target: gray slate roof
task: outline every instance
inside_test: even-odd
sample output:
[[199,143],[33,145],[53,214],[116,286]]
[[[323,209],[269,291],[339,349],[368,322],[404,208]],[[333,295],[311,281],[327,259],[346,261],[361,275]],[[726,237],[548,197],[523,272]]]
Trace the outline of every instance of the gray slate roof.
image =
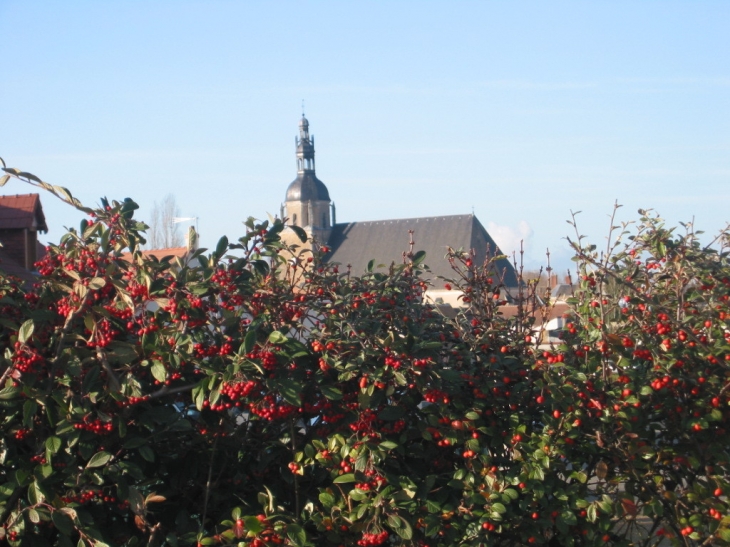
[[[474,215],[454,215],[444,216],[335,224],[327,245],[332,249],[325,260],[352,266],[352,274],[359,275],[366,272],[368,262],[374,258],[376,266],[382,264],[388,266],[393,262],[401,265],[404,251],[409,251],[409,230],[413,230],[414,252],[421,250],[426,252],[424,263],[430,267],[431,274],[425,277],[432,279],[435,288],[443,288],[443,281],[438,280],[437,276],[453,278],[453,272],[445,257],[448,247],[467,250],[476,249],[476,264],[482,264],[487,255],[501,254],[496,244],[479,221]],[[498,262],[499,272],[505,271],[504,279],[507,286],[517,286],[517,279],[514,269],[508,260],[504,259]]]

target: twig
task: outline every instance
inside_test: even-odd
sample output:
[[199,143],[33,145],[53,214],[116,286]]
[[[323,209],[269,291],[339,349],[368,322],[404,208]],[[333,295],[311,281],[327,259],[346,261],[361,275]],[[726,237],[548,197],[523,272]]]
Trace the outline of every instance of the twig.
[[[213,466],[215,456],[215,452],[217,447],[218,441],[220,437],[216,435],[213,445],[211,453],[211,458],[206,483],[204,501],[204,505],[200,528],[199,532],[202,533],[204,528],[206,519],[212,480]],[[220,426],[222,424],[222,420],[219,423]]]

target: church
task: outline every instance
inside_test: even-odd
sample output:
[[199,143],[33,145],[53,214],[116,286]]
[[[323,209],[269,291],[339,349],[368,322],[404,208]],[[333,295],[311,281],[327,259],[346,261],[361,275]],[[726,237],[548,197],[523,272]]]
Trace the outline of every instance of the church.
[[[354,275],[365,274],[369,260],[374,259],[376,264],[402,263],[403,252],[409,249],[409,231],[413,231],[414,251],[426,251],[425,262],[431,271],[424,276],[433,284],[429,297],[446,302],[456,297],[445,290],[443,278],[453,277],[453,272],[445,257],[448,248],[468,250],[475,249],[477,264],[483,263],[487,257],[501,254],[497,245],[474,214],[337,223],[335,205],[326,186],[316,177],[314,135],[310,136],[308,120],[303,116],[299,123],[299,136],[295,139],[296,149],[297,177],[287,188],[285,200],[281,207],[281,218],[288,218],[288,223],[302,228],[314,242],[329,249],[325,259],[349,267]],[[517,274],[509,260],[503,258],[497,262],[497,269],[508,287],[517,287]],[[292,229],[285,229],[281,238],[287,243],[301,243]]]

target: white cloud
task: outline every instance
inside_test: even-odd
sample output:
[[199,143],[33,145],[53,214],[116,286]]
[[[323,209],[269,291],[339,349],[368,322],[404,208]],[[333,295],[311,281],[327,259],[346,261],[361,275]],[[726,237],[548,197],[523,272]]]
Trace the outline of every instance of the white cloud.
[[533,234],[533,230],[526,221],[522,220],[514,227],[504,225],[500,225],[492,221],[488,222],[487,231],[495,241],[503,253],[511,257],[513,253],[518,254],[520,250],[520,246],[522,241],[522,247],[526,252],[529,248],[529,244]]

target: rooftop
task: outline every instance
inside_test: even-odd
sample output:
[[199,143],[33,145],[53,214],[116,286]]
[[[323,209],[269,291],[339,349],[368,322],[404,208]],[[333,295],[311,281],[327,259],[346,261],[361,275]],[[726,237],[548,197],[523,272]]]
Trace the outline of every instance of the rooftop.
[[[403,260],[403,253],[409,250],[409,231],[413,231],[414,252],[422,250],[426,252],[425,264],[429,265],[431,272],[424,277],[431,279],[436,289],[444,285],[437,277],[454,278],[454,272],[445,257],[448,249],[476,250],[476,264],[482,264],[488,257],[501,254],[497,245],[474,215],[457,215],[334,224],[328,244],[331,250],[326,259],[331,262],[337,262],[344,265],[351,265],[353,274],[358,275],[364,273],[370,260],[375,258],[376,264],[388,265],[393,262],[400,264]],[[507,259],[497,261],[495,275],[503,275],[506,286],[517,286],[517,280],[514,268]]]
[[0,196],[0,229],[29,229],[33,228],[46,233],[48,229],[38,193],[36,194],[24,194],[22,195],[10,195]]

